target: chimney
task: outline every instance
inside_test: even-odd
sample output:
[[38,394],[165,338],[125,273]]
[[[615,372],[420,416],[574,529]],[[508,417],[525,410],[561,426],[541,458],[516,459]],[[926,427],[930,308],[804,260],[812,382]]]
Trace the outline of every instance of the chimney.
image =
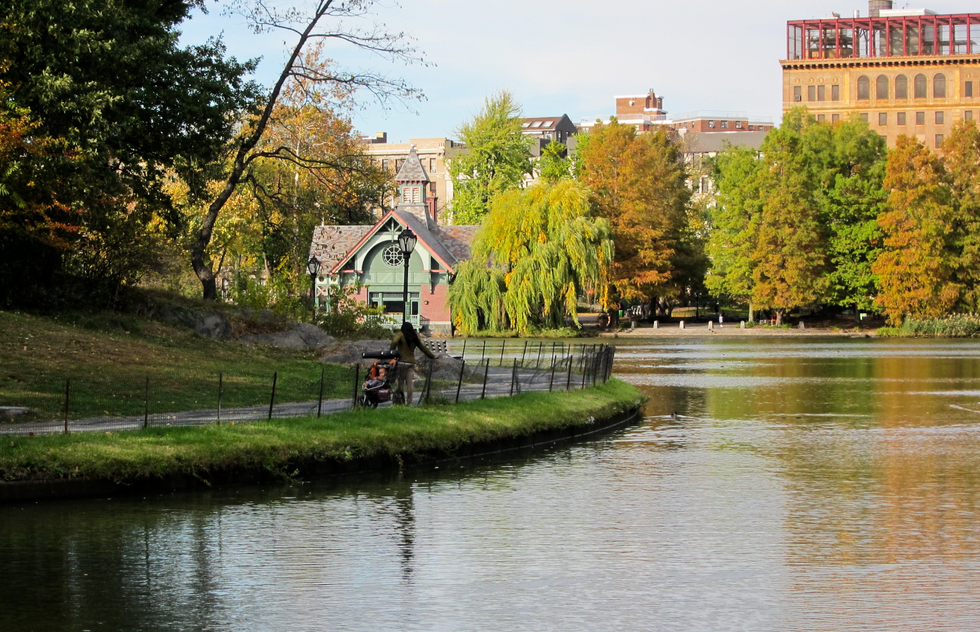
[[869,0],[869,17],[880,17],[880,10],[890,10],[893,8],[893,4],[892,0]]

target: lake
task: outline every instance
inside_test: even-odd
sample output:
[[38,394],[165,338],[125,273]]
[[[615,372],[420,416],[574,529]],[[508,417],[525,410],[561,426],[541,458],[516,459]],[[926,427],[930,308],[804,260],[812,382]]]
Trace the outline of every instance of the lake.
[[396,476],[327,479],[296,486],[241,487],[161,496],[6,505],[0,508],[0,630],[479,630],[977,630],[980,624],[980,342],[826,338],[718,338],[617,339],[616,376],[639,386],[650,398],[641,423],[594,440],[491,463],[462,463]]

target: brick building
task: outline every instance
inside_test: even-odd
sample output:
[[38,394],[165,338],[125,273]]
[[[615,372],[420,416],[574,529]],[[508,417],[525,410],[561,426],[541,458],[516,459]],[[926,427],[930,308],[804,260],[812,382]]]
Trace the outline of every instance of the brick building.
[[885,136],[892,147],[900,134],[914,136],[931,147],[939,147],[955,122],[980,117],[980,14],[939,15],[926,9],[893,9],[893,2],[886,0],[871,0],[866,18],[856,10],[853,17],[843,18],[836,14],[829,18],[788,22],[786,59],[780,62],[783,69],[783,110],[805,105],[820,121],[835,122],[856,113],[867,121],[872,129]]

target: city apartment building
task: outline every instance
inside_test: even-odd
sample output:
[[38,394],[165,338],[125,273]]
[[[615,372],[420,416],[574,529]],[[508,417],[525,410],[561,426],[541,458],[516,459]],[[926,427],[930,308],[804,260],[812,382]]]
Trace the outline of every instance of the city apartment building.
[[[364,153],[372,159],[376,165],[394,174],[399,173],[414,146],[419,162],[430,180],[426,203],[430,205],[434,220],[443,217],[445,208],[451,200],[453,195],[452,182],[448,172],[448,162],[460,152],[465,150],[465,146],[447,138],[424,138],[412,139],[407,143],[388,143],[386,133],[379,133],[374,137],[362,138]],[[398,204],[399,200],[392,198],[385,207],[391,208]]]
[[829,18],[787,22],[787,58],[780,62],[783,69],[783,110],[805,105],[820,121],[835,122],[857,114],[868,122],[871,128],[887,138],[892,148],[900,134],[914,136],[930,147],[939,147],[956,121],[980,117],[980,14],[939,15],[926,9],[894,9],[891,0],[871,0],[867,18],[856,11],[853,17],[843,18],[836,14]]
[[[646,95],[616,96],[616,119],[621,124],[634,125],[640,133],[666,128],[676,131],[681,135],[691,132],[708,134],[719,133],[750,132],[767,132],[773,128],[772,120],[751,118],[743,113],[705,111],[683,114],[676,117],[669,117],[667,111],[663,109],[664,97],[657,96],[652,88]],[[589,132],[598,123],[608,125],[610,120],[583,119],[578,128]]]

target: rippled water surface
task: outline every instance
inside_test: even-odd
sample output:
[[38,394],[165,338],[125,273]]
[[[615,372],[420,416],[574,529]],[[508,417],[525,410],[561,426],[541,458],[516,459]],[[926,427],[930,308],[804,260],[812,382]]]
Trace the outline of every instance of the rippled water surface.
[[651,396],[643,423],[597,440],[497,463],[456,465],[397,478],[320,481],[298,487],[236,488],[209,493],[0,507],[0,630],[751,630],[980,630],[980,345],[973,342],[706,338],[637,340],[620,344],[615,372]]

